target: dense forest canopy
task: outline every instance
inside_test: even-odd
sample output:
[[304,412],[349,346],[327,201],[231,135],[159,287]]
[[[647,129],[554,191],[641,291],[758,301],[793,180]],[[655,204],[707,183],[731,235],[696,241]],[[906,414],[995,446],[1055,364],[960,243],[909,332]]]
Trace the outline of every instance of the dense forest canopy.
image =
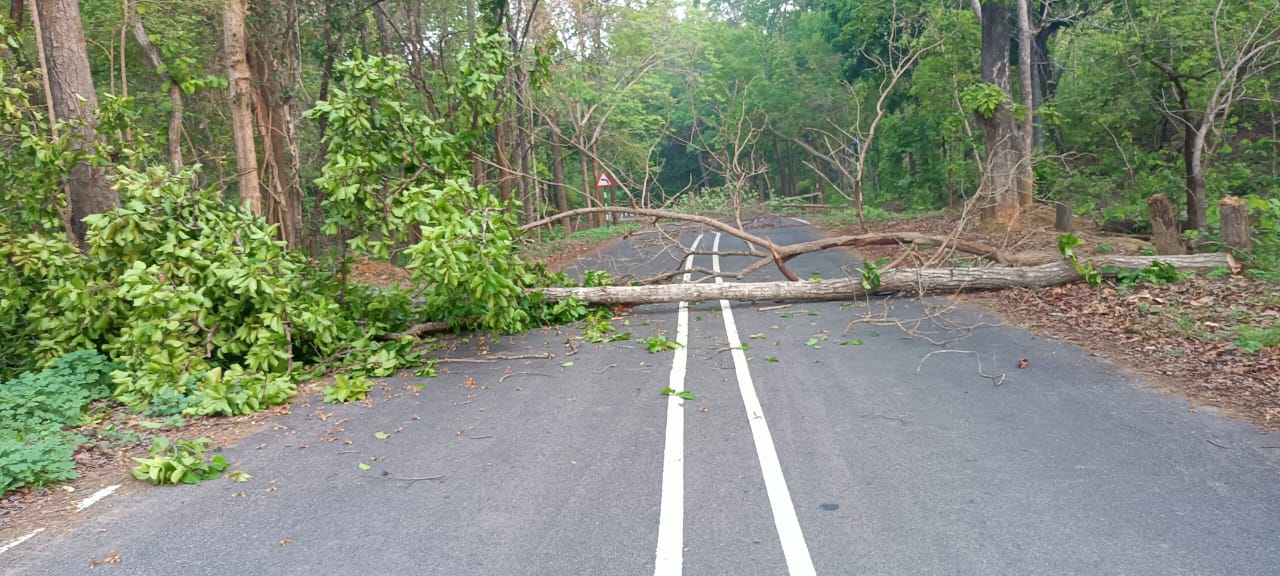
[[[678,194],[725,190],[765,199],[795,197],[926,209],[957,205],[982,190],[1013,188],[1026,199],[1071,201],[1078,210],[1109,218],[1132,217],[1151,193],[1175,196],[1188,226],[1208,233],[1210,204],[1223,195],[1271,194],[1277,183],[1277,122],[1273,82],[1280,38],[1276,2],[1208,1],[1177,2],[1078,0],[984,2],[891,0],[689,1],[351,2],[126,0],[78,2],[98,111],[99,137],[115,149],[110,162],[202,166],[196,185],[215,185],[230,199],[245,198],[281,229],[290,245],[311,250],[325,221],[323,174],[332,119],[304,112],[329,99],[349,81],[344,62],[380,57],[401,67],[403,101],[450,135],[464,135],[474,181],[519,204],[523,220],[606,199],[594,188],[600,172],[614,176],[613,201],[659,203]],[[44,92],[34,76],[42,62],[31,12],[14,0],[7,25],[6,85],[24,90],[34,113],[43,112]],[[506,59],[489,111],[469,110],[456,99],[468,78],[458,55],[497,34]],[[36,3],[67,11],[77,2]],[[1026,4],[1026,30],[1019,24],[1019,4]]]

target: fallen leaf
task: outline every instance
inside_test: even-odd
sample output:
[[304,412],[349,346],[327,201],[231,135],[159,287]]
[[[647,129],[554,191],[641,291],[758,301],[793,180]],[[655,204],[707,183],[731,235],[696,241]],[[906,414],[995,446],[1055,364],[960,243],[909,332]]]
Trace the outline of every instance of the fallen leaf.
[[1029,360],[1025,358],[1018,360],[1017,368],[1022,369],[1026,369],[1029,364]]

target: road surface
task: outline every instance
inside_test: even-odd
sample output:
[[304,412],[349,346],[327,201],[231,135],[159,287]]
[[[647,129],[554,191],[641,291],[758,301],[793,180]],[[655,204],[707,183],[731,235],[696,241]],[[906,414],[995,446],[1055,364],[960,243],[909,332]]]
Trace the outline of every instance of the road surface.
[[[0,575],[87,574],[90,558],[119,560],[93,569],[95,574],[588,575],[1166,575],[1195,574],[1268,575],[1280,572],[1280,454],[1280,439],[1147,389],[1109,364],[1061,342],[997,324],[999,320],[940,301],[903,299],[841,303],[706,302],[639,307],[617,325],[632,341],[565,346],[581,327],[539,330],[486,343],[490,355],[554,354],[554,360],[524,359],[484,364],[451,362],[438,378],[391,378],[370,406],[299,405],[268,430],[224,451],[233,468],[254,476],[243,484],[221,479],[190,487],[150,489],[105,498],[85,511],[77,528],[45,531],[0,552]],[[643,233],[581,264],[644,276],[681,264]],[[856,270],[859,263],[839,250],[794,259],[797,275],[835,278]],[[787,244],[815,238],[817,232],[797,221],[774,219],[751,231]],[[741,249],[739,240],[688,228],[677,236],[683,245]],[[660,334],[688,346],[651,355],[639,340]],[[686,264],[737,270],[748,260],[702,256]],[[909,335],[888,322],[850,322],[882,316],[904,322],[932,314]],[[694,401],[659,394],[666,387],[693,393]],[[928,342],[962,338],[943,347]]]

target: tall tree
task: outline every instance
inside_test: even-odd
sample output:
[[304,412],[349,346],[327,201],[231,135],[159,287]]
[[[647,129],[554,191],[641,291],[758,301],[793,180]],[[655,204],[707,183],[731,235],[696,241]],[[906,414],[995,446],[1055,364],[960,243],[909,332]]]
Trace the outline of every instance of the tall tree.
[[[70,122],[71,139],[70,146],[73,151],[90,152],[98,141],[96,111],[98,102],[89,65],[86,43],[77,0],[35,0],[33,16],[40,39],[40,51],[52,110],[56,121]],[[94,165],[86,158],[82,158],[70,168],[67,182],[70,210],[70,226],[74,237],[83,247],[87,226],[83,221],[84,217],[109,211],[119,205],[118,195],[108,184],[103,167]]]
[[982,27],[981,70],[984,86],[970,93],[977,122],[982,129],[986,156],[980,191],[982,205],[981,218],[984,224],[1005,227],[1015,226],[1020,212],[1018,180],[1022,162],[1029,162],[1028,149],[1024,151],[1012,108],[1010,68],[1011,27],[1009,6],[999,0],[982,2],[978,14]]

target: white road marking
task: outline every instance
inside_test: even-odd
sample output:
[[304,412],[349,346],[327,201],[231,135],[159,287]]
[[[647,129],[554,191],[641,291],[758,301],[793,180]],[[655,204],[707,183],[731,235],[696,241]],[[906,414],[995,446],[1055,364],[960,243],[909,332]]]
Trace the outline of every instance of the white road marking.
[[[671,394],[668,399],[659,525],[655,565],[655,576],[679,576],[682,572],[683,551],[684,473],[684,448],[683,444],[684,424],[683,401],[675,394]],[[679,303],[676,340],[680,346],[675,350],[668,388],[678,391],[683,390],[687,368],[689,315],[687,301]],[[695,251],[703,236],[699,234],[689,248],[690,252]],[[682,264],[684,268],[690,268],[694,257],[690,253]],[[686,282],[690,280],[691,273],[686,272],[682,278]]]
[[14,548],[45,530],[45,528],[39,528],[24,536],[18,538],[0,547],[0,555]]
[[120,485],[112,485],[98,491],[82,501],[77,506],[77,511],[81,511],[87,508],[108,496],[121,487]]
[[[753,383],[738,333],[729,300],[720,300],[728,341],[740,389],[753,437],[770,505],[783,550],[789,574],[806,576],[816,574],[815,569],[794,508],[773,440]],[[712,268],[715,273],[720,271],[719,255],[712,254]],[[717,232],[712,249],[713,253],[718,251],[720,236]],[[718,285],[724,281],[718,276],[715,281]]]

